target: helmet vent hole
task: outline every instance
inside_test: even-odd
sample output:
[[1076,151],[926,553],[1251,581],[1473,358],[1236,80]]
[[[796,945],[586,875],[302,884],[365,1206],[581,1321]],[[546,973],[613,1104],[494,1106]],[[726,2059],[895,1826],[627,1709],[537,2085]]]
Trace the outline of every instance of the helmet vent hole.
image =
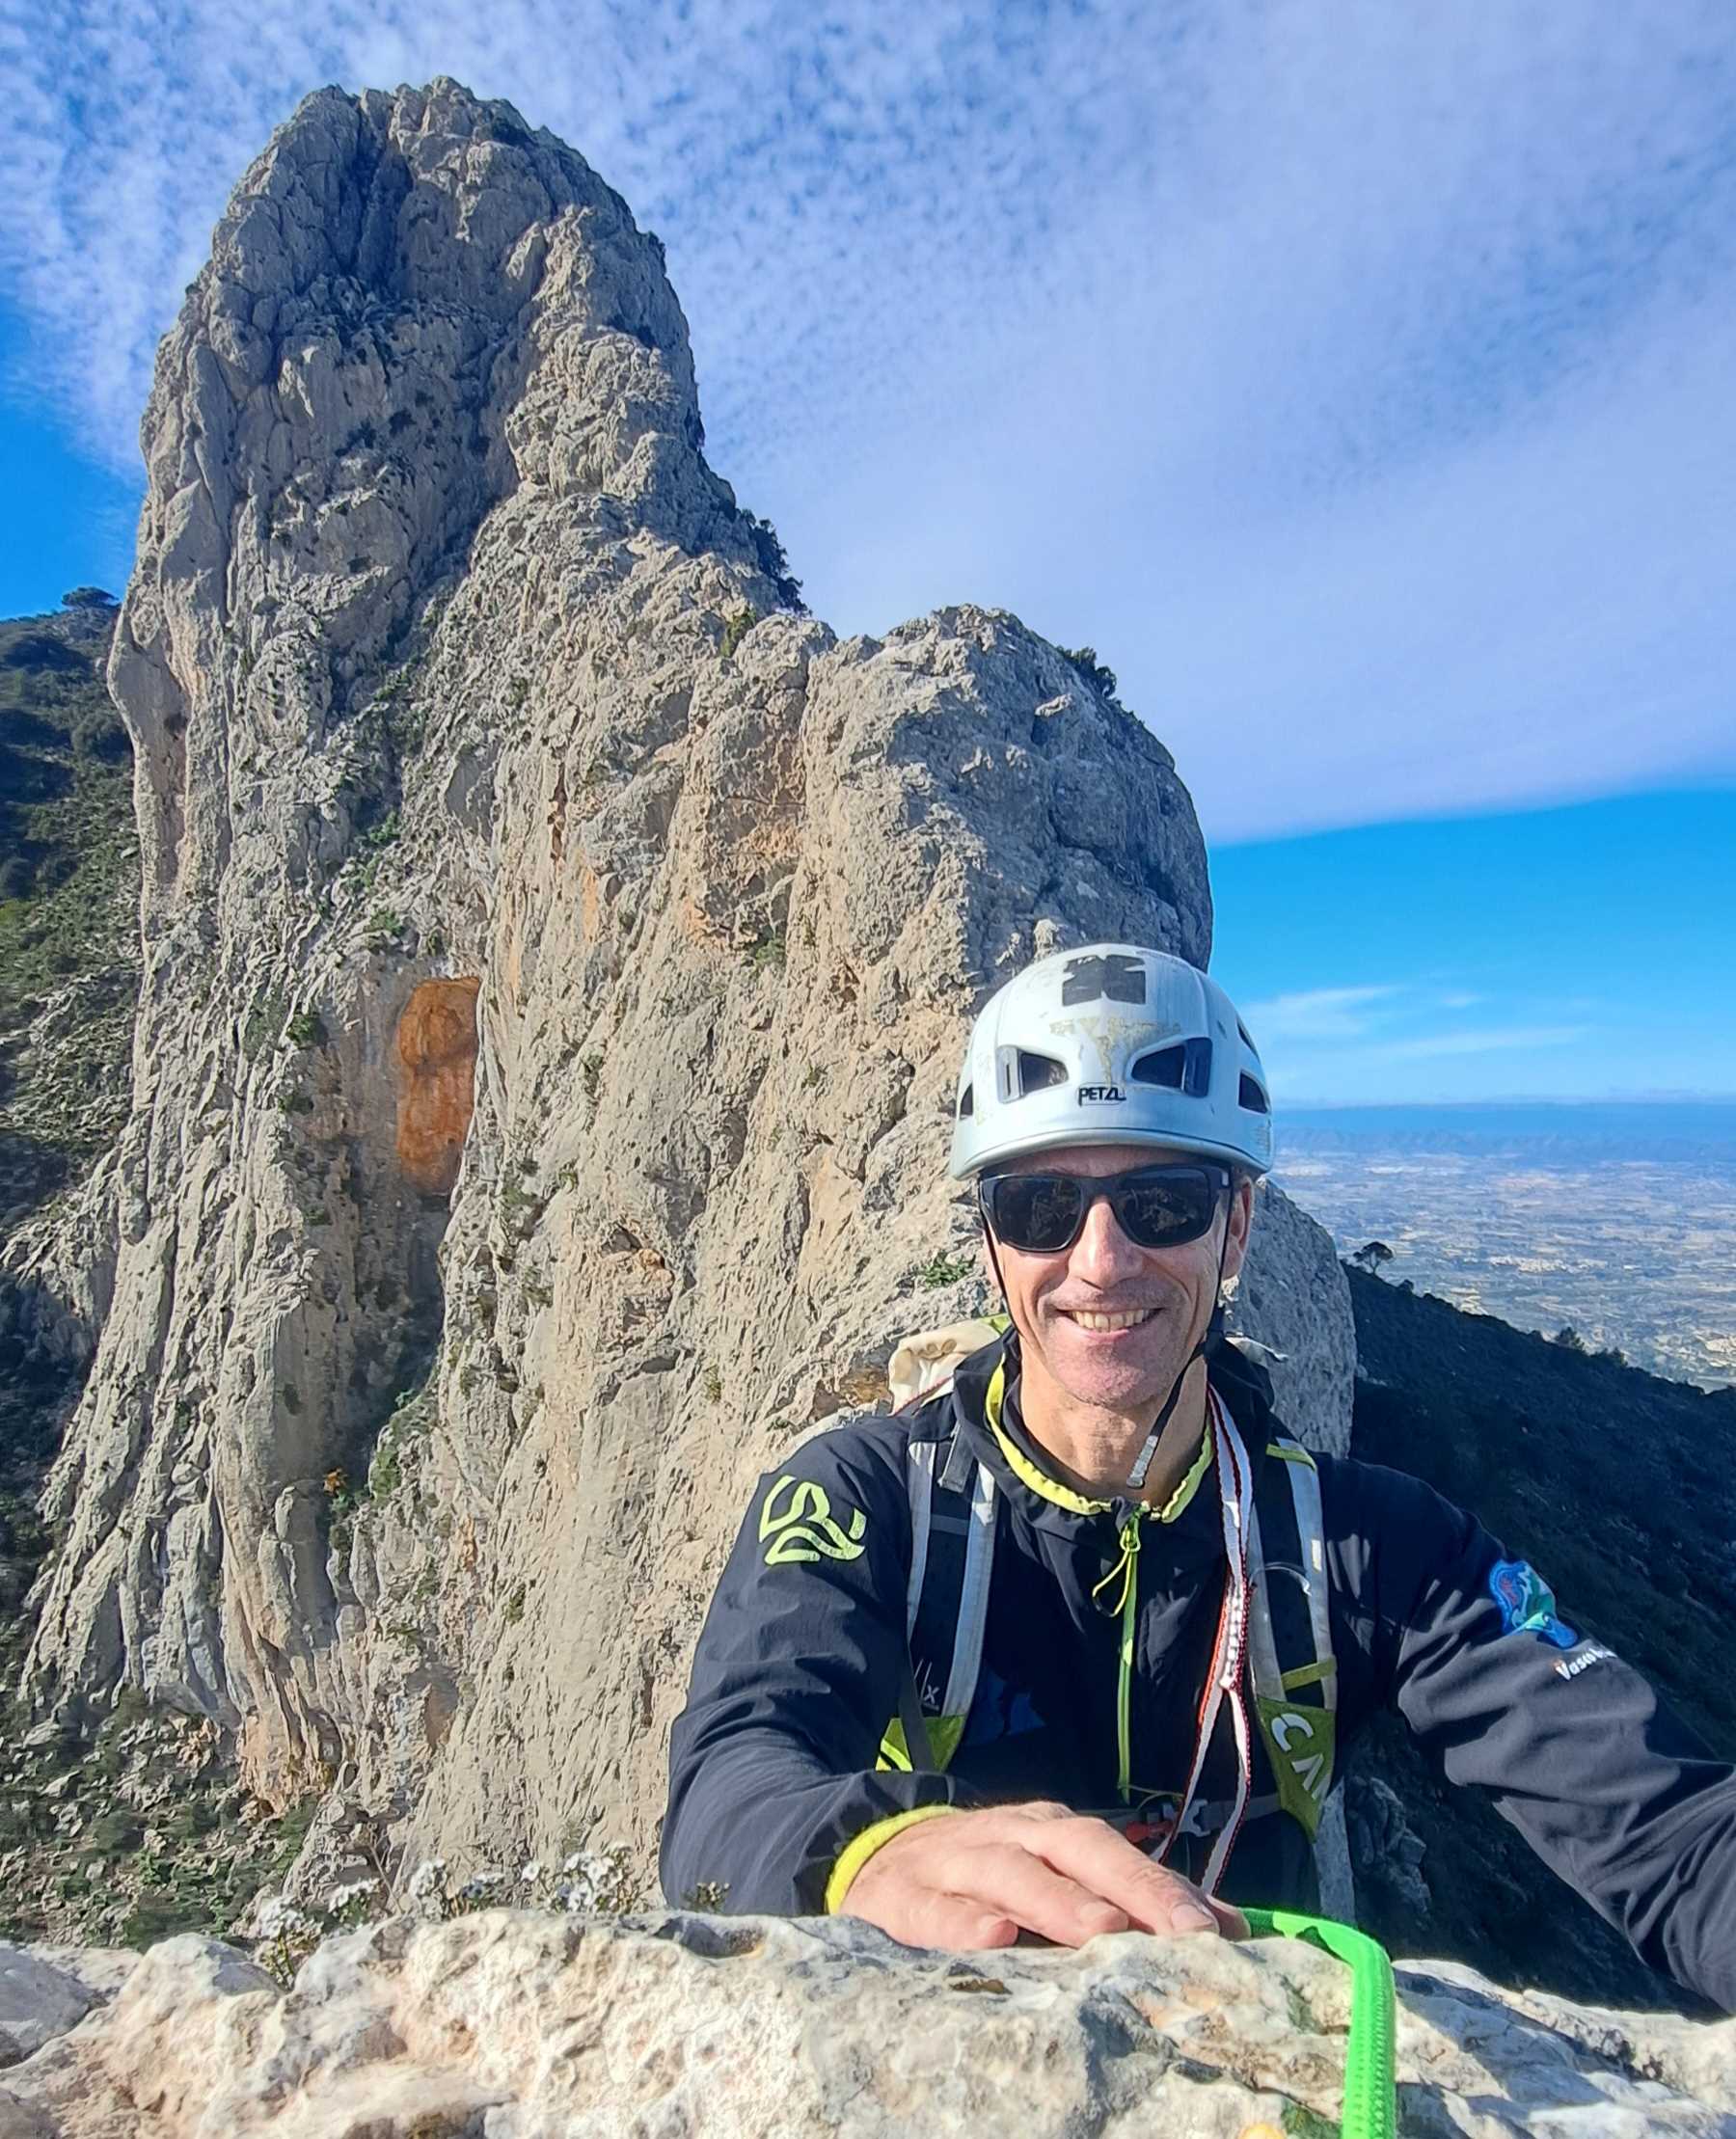
[[1211,1043],[1208,1039],[1197,1037],[1140,1057],[1132,1066],[1128,1075],[1132,1082],[1181,1092],[1192,1097],[1205,1097],[1209,1094],[1211,1070]]
[[1133,1065],[1129,1073],[1131,1081],[1155,1087],[1181,1090],[1185,1067],[1185,1047],[1178,1044],[1141,1057]]
[[1051,1058],[1019,1049],[1017,1060],[1017,1097],[1022,1097],[1036,1091],[1067,1082],[1067,1070],[1065,1065]]
[[968,1085],[964,1090],[959,1101],[958,1114],[961,1119],[971,1119],[974,1114],[974,1085]]
[[1237,1018],[1237,1030],[1239,1038],[1244,1045],[1252,1052],[1258,1053],[1254,1042],[1244,1024]]
[[1271,1111],[1266,1094],[1253,1077],[1243,1071],[1239,1080],[1239,1104],[1242,1109],[1264,1115]]

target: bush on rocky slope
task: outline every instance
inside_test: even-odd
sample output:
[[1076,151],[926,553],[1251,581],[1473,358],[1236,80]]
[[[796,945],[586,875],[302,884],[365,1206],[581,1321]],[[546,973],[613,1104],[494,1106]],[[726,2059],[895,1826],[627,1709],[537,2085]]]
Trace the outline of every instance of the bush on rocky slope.
[[259,1889],[282,1876],[299,1852],[315,1807],[312,1798],[279,1817],[237,1783],[233,1758],[210,1722],[149,1708],[138,1692],[128,1689],[90,1744],[51,1719],[31,1723],[20,1709],[6,1716],[0,1745],[0,1940],[56,1939],[139,1947],[184,1931],[229,1934]]

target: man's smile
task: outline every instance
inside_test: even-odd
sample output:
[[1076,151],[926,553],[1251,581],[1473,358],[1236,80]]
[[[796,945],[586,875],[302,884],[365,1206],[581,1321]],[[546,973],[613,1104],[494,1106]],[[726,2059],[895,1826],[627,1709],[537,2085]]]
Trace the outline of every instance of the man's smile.
[[1142,1309],[1110,1313],[1097,1311],[1059,1309],[1057,1313],[1082,1330],[1094,1334],[1117,1334],[1141,1326],[1159,1312],[1154,1306]]

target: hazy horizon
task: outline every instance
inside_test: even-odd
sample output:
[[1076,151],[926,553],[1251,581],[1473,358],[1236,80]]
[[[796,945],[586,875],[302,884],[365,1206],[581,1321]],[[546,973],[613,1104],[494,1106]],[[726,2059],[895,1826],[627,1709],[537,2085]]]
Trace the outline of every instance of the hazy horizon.
[[1481,1117],[1531,1110],[1542,1116],[1557,1111],[1585,1118],[1595,1113],[1628,1111],[1641,1118],[1654,1114],[1663,1122],[1698,1112],[1718,1119],[1719,1124],[1736,1136],[1736,1093],[1705,1092],[1699,1093],[1614,1094],[1599,1096],[1502,1094],[1457,1099],[1367,1100],[1298,1099],[1285,1102],[1276,1115],[1277,1126],[1312,1123],[1316,1117],[1366,1118],[1374,1125],[1383,1118],[1424,1116],[1441,1119],[1456,1116]]

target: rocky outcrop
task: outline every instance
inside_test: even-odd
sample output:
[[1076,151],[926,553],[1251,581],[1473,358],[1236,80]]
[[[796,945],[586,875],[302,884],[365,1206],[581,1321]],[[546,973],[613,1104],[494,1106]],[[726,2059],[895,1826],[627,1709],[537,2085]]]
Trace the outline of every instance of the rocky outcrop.
[[[719,2135],[969,2133],[1015,2128],[1034,2136],[1171,2132],[1242,2139],[1336,2130],[1343,2088],[1349,1977],[1339,1962],[1305,1945],[1118,1936],[1073,1951],[1022,1949],[963,1958],[909,1951],[851,1919],[795,1921],[683,1915],[618,1921],[491,1910],[435,1926],[399,1918],[331,1938],[300,1966],[291,1993],[231,1948],[189,1936],[165,1942],[132,1967],[112,2002],[0,2076],[0,2135],[79,2139],[148,2126],[167,2139],[273,2132],[393,2139],[485,2131],[494,2139],[634,2131]],[[1665,2016],[1579,2011],[1502,1991],[1467,1969],[1418,1965],[1399,1971],[1397,2065],[1400,2127],[1440,2134],[1736,2134],[1736,2020],[1706,2029]],[[43,2028],[68,2027],[91,1992],[64,1978],[42,1989]]]
[[[460,1862],[550,1851],[604,1819],[647,1857],[691,1640],[752,1476],[822,1421],[878,1398],[896,1340],[980,1305],[977,1280],[947,1278],[972,1224],[943,1174],[953,1071],[973,1009],[1003,976],[1046,948],[1119,934],[1207,960],[1211,918],[1203,844],[1168,751],[1086,672],[1005,613],[963,607],[846,642],[800,610],[775,540],[707,466],[686,329],[656,241],[571,149],[446,81],[422,92],[312,96],[244,178],[161,357],[143,432],[150,483],[110,674],[138,759],[145,965],[131,1117],[112,1165],[101,1342],[45,1503],[65,1538],[41,1584],[27,1685],[68,1715],[100,1709],[120,1681],[232,1732],[250,1788],[275,1804],[329,1788],[308,1864],[337,1868],[356,1822]],[[1324,1234],[1270,1194],[1242,1292],[1245,1326],[1279,1346],[1293,1422],[1315,1441],[1345,1445],[1352,1358],[1344,1286]]]
[[111,2000],[135,1969],[139,1957],[123,1950],[97,1948],[27,1948],[0,1941],[0,2070],[18,2063],[56,2037],[68,2032],[88,2015]]

